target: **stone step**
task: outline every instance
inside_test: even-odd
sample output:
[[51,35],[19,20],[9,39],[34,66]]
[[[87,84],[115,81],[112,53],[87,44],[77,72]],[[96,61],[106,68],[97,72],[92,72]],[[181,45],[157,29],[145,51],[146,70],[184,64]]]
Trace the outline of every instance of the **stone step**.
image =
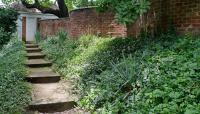
[[27,59],[26,65],[30,67],[47,67],[52,65],[52,63],[47,61],[43,59],[29,59],[28,61]]
[[41,49],[39,48],[26,48],[26,50],[28,53],[41,52]]
[[73,109],[60,112],[48,113],[43,113],[35,111],[27,111],[24,113],[22,114],[91,114],[91,113],[84,110],[78,107],[74,108]]
[[30,71],[29,76],[26,77],[26,79],[28,82],[35,83],[48,83],[59,82],[60,80],[60,75],[51,71],[34,71],[36,72],[31,72]]
[[41,59],[45,57],[45,55],[39,52],[34,52],[36,53],[29,53],[25,56],[29,59]]
[[46,84],[32,84],[32,101],[30,105],[29,106],[29,110],[32,111],[36,111],[46,113],[62,112],[63,111],[73,109],[76,105],[73,98],[69,97],[71,96],[70,94],[61,83],[50,83]]
[[31,72],[52,72],[54,71],[50,68],[52,67],[41,67],[37,68],[28,68],[28,71]]
[[36,44],[36,42],[34,41],[27,41],[24,43],[29,44]]
[[38,48],[40,46],[37,44],[26,44],[26,48]]

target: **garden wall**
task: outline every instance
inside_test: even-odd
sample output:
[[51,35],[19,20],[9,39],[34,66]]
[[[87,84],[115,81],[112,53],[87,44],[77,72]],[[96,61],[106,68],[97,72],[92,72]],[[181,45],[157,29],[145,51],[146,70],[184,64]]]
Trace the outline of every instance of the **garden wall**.
[[70,32],[70,26],[71,28],[70,24],[71,26],[70,19],[68,18],[64,18],[60,19],[55,19],[43,20],[39,21],[39,26],[38,28],[40,32],[43,37],[49,36],[53,36],[54,35],[61,30],[64,30],[68,32],[69,34]]
[[61,29],[66,30],[71,37],[77,37],[83,34],[93,34],[103,36],[109,36],[107,35],[116,36],[137,36],[140,32],[141,28],[149,31],[153,35],[162,31],[165,31],[170,25],[174,26],[178,33],[185,33],[190,32],[196,34],[200,34],[200,0],[151,0],[151,7],[149,11],[138,19],[134,24],[130,24],[126,26],[118,24],[114,21],[114,14],[106,12],[104,13],[97,13],[94,8],[88,8],[75,10],[70,13],[70,17],[66,19],[49,20],[45,20],[39,21],[39,29],[43,36],[53,35]]
[[79,35],[88,34],[93,34],[101,36],[126,36],[126,27],[115,22],[114,19],[114,15],[111,13],[97,13],[95,9],[93,8],[86,8],[84,9],[80,9],[74,10],[71,12],[70,13],[70,17],[68,18],[59,19],[49,20],[40,20],[39,23],[39,30],[41,33],[43,37],[54,35],[59,31],[61,30],[65,30],[68,34],[71,37],[75,38],[81,36]]
[[[164,2],[163,0],[162,7],[164,8],[162,14],[162,22],[163,26],[165,26],[170,23],[170,19],[176,28],[177,28],[178,32],[182,33],[189,32],[196,33],[200,33],[200,0],[165,0]],[[169,6],[171,7],[166,7]]]
[[200,0],[150,0],[151,2],[151,7],[149,11],[138,19],[134,24],[131,24],[127,26],[127,35],[130,36],[137,36],[140,32],[141,28],[143,28],[149,31],[153,35],[162,31],[164,31],[168,28],[173,25],[177,31],[177,32],[181,34],[188,33],[199,34],[200,32]]

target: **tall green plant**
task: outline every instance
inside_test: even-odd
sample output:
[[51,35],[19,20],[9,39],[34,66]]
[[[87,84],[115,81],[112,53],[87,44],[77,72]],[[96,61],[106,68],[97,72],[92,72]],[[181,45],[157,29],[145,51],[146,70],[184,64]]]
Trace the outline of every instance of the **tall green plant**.
[[60,45],[67,39],[67,33],[63,30],[61,30],[57,33]]
[[35,39],[36,43],[39,43],[41,40],[41,35],[39,31],[36,31],[35,35]]

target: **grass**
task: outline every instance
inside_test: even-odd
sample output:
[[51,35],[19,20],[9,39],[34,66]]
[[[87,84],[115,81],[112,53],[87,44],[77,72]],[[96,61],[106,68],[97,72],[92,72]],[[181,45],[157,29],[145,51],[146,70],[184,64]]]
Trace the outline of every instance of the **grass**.
[[25,81],[24,83],[24,79],[26,75],[26,70],[24,65],[25,61],[25,54],[24,44],[21,42],[13,38],[8,44],[3,46],[2,50],[0,52],[0,77],[1,75],[0,82],[0,112],[3,114],[19,114],[23,112],[25,107],[27,106],[30,100],[30,95],[29,86]]
[[156,38],[149,38],[148,36],[144,36],[138,39],[122,38],[100,38],[93,36],[83,36],[77,40],[72,40],[68,38],[59,46],[59,38],[51,38],[41,43],[44,53],[54,62],[54,68],[64,75],[63,76],[73,79],[76,83],[81,94],[79,105],[89,110],[93,113],[112,114],[142,114],[153,113],[166,114],[170,113],[183,114],[181,113],[190,114],[196,114],[200,113],[200,88],[199,68],[200,48],[200,37],[195,38],[189,35],[179,36],[172,34],[164,34]]

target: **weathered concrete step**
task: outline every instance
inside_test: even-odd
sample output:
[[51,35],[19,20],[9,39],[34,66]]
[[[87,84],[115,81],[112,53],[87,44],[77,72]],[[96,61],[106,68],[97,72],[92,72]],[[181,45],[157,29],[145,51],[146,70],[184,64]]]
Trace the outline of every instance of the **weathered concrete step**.
[[48,83],[59,82],[60,80],[60,75],[56,73],[49,71],[36,71],[34,72],[30,72],[29,76],[26,77],[26,79],[28,82],[35,83]]
[[34,111],[42,112],[46,114],[47,113],[61,112],[64,111],[72,109],[76,106],[76,103],[73,101],[70,101],[66,102],[61,102],[55,103],[41,104],[29,105],[29,110]]
[[31,67],[27,69],[29,70],[27,71],[32,72],[52,72],[54,71],[50,68],[52,67],[46,67],[32,68]]
[[41,59],[45,57],[45,55],[39,52],[35,52],[37,53],[27,53],[27,56],[25,56],[29,59]]
[[38,48],[40,46],[37,44],[26,44],[26,48]]
[[77,107],[75,108],[74,108],[70,110],[66,110],[61,112],[47,113],[43,113],[35,111],[36,112],[32,111],[28,111],[23,114],[91,114],[91,113],[84,110],[78,107]]
[[26,48],[26,51],[29,53],[40,52],[43,51],[39,48]]
[[29,44],[36,44],[36,42],[34,41],[27,41],[24,43]]
[[32,94],[32,101],[30,105],[29,106],[29,110],[34,111],[49,113],[59,112],[72,109],[76,106],[76,104],[73,99],[73,98],[70,97],[70,94],[61,83],[49,83],[47,84],[32,84],[33,91]]
[[27,59],[26,65],[30,67],[47,67],[52,65],[52,63],[47,61],[43,59],[29,59],[28,61]]
[[27,53],[29,53],[40,52],[43,51],[39,48],[26,48]]

